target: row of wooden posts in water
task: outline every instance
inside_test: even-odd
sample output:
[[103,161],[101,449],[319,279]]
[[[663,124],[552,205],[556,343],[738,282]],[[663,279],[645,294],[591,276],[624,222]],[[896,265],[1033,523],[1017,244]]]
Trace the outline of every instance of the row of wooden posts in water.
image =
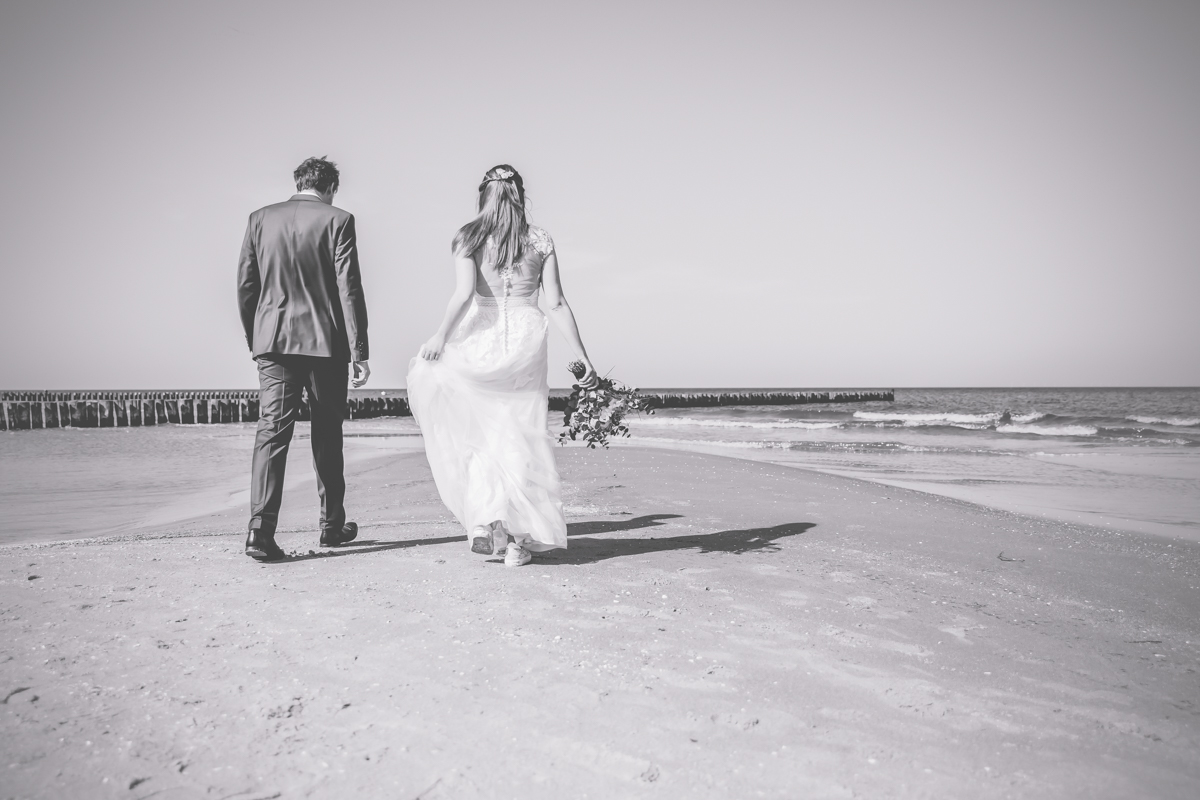
[[[651,391],[640,393],[651,399],[651,408],[682,408],[728,406],[795,405],[821,403],[894,402],[894,391],[888,390],[863,392],[792,392],[778,391],[756,392],[699,392],[672,392],[658,393]],[[554,409],[553,397],[551,403],[552,410],[565,410],[565,402],[561,409]]]
[[[0,392],[0,430],[21,430],[45,428],[95,428],[177,424],[213,424],[257,421],[259,412],[258,390],[225,390],[221,391],[103,391],[81,392],[15,391]],[[892,391],[862,392],[680,392],[644,392],[652,408],[667,408],[893,401]],[[347,403],[347,419],[411,416],[407,399],[402,392],[381,393],[377,396],[350,396]],[[556,392],[549,399],[549,410],[562,412],[566,410],[567,392]],[[300,420],[309,419],[307,403],[301,406]]]

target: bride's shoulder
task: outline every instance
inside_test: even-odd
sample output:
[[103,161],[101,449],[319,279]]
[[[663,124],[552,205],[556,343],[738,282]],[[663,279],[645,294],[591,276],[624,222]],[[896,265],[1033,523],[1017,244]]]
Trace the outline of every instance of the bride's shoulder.
[[550,255],[554,250],[554,243],[548,232],[542,228],[530,225],[528,228],[528,238],[530,243],[537,252],[544,258]]

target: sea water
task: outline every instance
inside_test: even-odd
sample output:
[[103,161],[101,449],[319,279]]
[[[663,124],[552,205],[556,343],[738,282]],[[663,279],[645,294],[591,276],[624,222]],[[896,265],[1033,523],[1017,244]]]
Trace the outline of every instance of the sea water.
[[943,495],[1002,509],[1113,528],[1200,540],[1200,388],[1114,388],[1104,389],[896,389],[894,402],[662,410],[632,420],[630,442],[732,455],[839,474]]
[[[632,438],[617,443],[699,451],[773,462],[920,490],[1003,509],[1124,530],[1200,540],[1200,389],[900,389],[894,402],[676,409],[631,418]],[[62,539],[169,528],[173,522],[206,514],[227,513],[230,532],[243,530],[254,424],[170,425],[143,428],[31,430],[0,433],[0,505],[5,523],[0,532],[0,543]],[[347,463],[422,449],[419,431],[411,418],[352,420],[345,425]],[[299,423],[288,466],[288,485],[313,480],[306,423]],[[556,434],[562,415],[550,414],[551,434]]]

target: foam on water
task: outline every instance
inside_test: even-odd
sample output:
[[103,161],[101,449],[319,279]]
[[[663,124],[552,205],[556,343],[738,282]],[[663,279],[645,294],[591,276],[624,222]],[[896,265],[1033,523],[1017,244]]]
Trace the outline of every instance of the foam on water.
[[1097,428],[1085,425],[1039,426],[1028,424],[1010,424],[997,426],[995,430],[999,433],[1030,434],[1042,436],[1092,436],[1098,433]]
[[786,442],[766,441],[740,441],[718,440],[688,439],[681,439],[665,437],[639,436],[632,442],[637,444],[648,443],[670,445],[682,445],[691,446],[695,445],[712,447],[742,449],[788,449],[790,444]]
[[950,424],[959,425],[977,425],[981,426],[996,422],[1002,417],[1000,412],[984,414],[948,413],[909,413],[857,411],[852,415],[857,419],[882,422],[898,422],[911,426]]
[[641,424],[648,426],[691,426],[720,428],[785,429],[818,430],[842,427],[842,423],[834,422],[776,420],[770,421],[751,421],[735,419],[699,419],[688,417],[666,417],[658,415],[642,419]]
[[1182,418],[1176,417],[1168,418],[1164,418],[1144,416],[1128,416],[1127,420],[1149,425],[1158,424],[1162,424],[1171,426],[1188,427],[1200,426],[1200,418]]

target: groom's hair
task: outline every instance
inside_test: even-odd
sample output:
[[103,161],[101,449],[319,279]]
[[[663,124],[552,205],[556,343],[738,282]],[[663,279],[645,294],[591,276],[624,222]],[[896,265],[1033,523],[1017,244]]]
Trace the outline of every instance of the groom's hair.
[[294,176],[297,191],[312,190],[324,193],[335,191],[339,186],[339,172],[335,163],[328,160],[325,156],[308,158],[295,169]]

